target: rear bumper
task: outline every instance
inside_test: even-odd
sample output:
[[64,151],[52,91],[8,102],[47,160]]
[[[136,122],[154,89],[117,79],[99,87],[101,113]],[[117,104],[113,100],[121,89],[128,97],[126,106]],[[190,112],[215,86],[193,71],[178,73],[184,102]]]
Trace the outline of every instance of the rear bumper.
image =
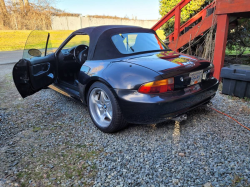
[[203,82],[198,90],[192,89],[184,91],[185,90],[176,91],[171,93],[157,94],[141,94],[134,90],[124,90],[114,89],[117,94],[121,109],[125,118],[129,123],[148,124],[156,123],[161,122],[184,113],[195,108],[199,106],[207,103],[214,97],[216,92],[218,88],[218,83],[217,79],[210,79],[209,81]]

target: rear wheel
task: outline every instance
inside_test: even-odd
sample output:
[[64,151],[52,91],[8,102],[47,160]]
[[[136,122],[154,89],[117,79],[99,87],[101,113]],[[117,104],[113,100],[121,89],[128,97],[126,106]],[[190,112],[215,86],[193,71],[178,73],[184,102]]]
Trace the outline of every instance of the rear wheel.
[[101,131],[109,133],[115,132],[120,130],[126,127],[126,122],[123,117],[118,103],[114,95],[108,87],[104,84],[100,82],[95,82],[90,88],[88,92],[88,107],[90,115],[94,123]]

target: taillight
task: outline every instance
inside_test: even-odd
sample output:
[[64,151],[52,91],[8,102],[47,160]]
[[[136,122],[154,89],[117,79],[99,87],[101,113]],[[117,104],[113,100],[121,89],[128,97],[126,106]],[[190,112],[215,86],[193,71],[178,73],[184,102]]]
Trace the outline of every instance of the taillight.
[[167,79],[161,80],[153,82],[146,83],[141,86],[138,91],[138,92],[143,93],[151,94],[156,93],[162,93],[170,91],[173,91],[174,89],[174,78],[169,78]]

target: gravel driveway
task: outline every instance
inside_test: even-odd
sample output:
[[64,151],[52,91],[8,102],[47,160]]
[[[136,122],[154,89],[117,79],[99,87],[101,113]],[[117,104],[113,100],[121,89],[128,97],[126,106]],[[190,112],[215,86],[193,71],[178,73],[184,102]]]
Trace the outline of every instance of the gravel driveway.
[[[230,119],[207,108],[200,108],[188,113],[188,120],[179,124],[173,121],[161,123],[156,125],[141,125],[131,124],[123,131],[113,134],[105,134],[98,130],[92,123],[86,107],[81,104],[50,89],[43,90],[25,99],[21,99],[14,86],[11,75],[11,69],[13,65],[0,65],[0,186],[138,186],[250,186],[250,132],[240,126]],[[243,124],[250,127],[250,102],[236,98],[222,95],[218,92],[213,101],[215,108],[234,117]]]

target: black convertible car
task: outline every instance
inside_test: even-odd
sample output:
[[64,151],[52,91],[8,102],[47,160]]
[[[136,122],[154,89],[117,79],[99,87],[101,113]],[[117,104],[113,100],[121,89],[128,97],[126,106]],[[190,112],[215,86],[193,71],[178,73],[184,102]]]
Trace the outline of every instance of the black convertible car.
[[84,28],[73,32],[61,45],[55,52],[49,52],[48,48],[49,44],[49,34],[46,34],[43,42],[44,46],[32,44],[32,41],[40,40],[44,37],[32,35],[28,38],[24,52],[24,57],[13,67],[13,78],[16,86],[20,94],[24,98],[37,92],[44,88],[49,87],[63,94],[78,100],[87,105],[92,119],[95,125],[103,132],[115,132],[125,127],[127,123],[149,124],[156,123],[181,115],[194,108],[208,103],[214,96],[218,87],[218,81],[213,76],[214,67],[211,63],[203,59],[174,52],[167,47],[159,38],[154,30],[131,26],[119,26],[103,26]]

